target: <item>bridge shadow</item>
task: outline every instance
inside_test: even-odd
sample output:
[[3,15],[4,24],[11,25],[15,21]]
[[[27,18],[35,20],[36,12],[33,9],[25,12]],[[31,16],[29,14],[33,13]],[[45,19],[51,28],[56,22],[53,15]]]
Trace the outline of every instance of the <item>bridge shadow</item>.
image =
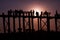
[[38,31],[31,33],[33,32],[28,33],[30,32],[22,32],[18,33],[20,32],[13,33],[7,34],[9,33],[4,34],[0,33],[0,39],[5,40],[48,40],[48,37],[50,39],[54,38],[52,39],[58,39],[56,38],[60,36],[60,32],[56,32],[50,31],[52,32],[41,31],[41,29],[38,33]]

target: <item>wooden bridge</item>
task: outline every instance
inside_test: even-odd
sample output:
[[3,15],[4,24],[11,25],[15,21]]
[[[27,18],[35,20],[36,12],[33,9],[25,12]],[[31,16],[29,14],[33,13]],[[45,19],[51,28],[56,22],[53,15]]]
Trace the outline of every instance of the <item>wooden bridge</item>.
[[[7,19],[8,23],[7,21],[8,29],[8,33],[11,33],[10,25],[11,27],[10,22],[11,21],[10,18],[13,18],[13,23],[12,21],[13,25],[13,32],[15,33],[16,32],[15,19],[18,18],[19,24],[18,22],[19,26],[18,31],[20,32],[35,32],[34,25],[34,20],[32,19],[37,18],[38,22],[36,23],[38,23],[37,28],[38,26],[38,31],[42,30],[42,29],[45,25],[47,28],[47,32],[50,32],[50,20],[53,19],[54,19],[55,23],[55,29],[57,33],[58,29],[60,26],[58,26],[58,24],[59,23],[58,21],[59,18],[60,20],[60,14],[58,14],[57,10],[55,16],[50,16],[50,13],[46,11],[45,12],[41,12],[40,16],[38,11],[37,13],[36,11],[36,16],[34,16],[34,10],[29,11],[17,10],[12,11],[14,10],[8,10],[8,15],[5,15],[3,12],[2,15],[0,15],[1,18],[3,18],[3,29],[5,34],[6,32],[6,27],[5,22],[6,24],[6,17],[8,20]],[[29,28],[27,29],[26,30],[25,23],[25,19],[28,18],[27,20],[28,20],[27,24]],[[44,22],[44,20],[41,19],[45,19],[43,18],[47,19],[45,20],[47,22]],[[42,28],[42,21],[44,24]],[[22,21],[23,23],[20,22]],[[22,17],[22,20],[21,19]],[[24,26],[21,26],[22,25]],[[21,27],[22,27],[22,28],[21,29]],[[23,30],[24,31],[22,31],[22,30]]]

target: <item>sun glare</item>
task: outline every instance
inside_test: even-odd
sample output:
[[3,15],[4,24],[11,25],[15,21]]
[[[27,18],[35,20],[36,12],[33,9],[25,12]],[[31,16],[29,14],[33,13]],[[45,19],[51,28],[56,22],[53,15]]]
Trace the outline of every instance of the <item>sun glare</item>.
[[38,12],[40,16],[41,12],[41,10],[37,8],[35,8],[34,11],[35,11],[34,16],[36,16],[36,12]]

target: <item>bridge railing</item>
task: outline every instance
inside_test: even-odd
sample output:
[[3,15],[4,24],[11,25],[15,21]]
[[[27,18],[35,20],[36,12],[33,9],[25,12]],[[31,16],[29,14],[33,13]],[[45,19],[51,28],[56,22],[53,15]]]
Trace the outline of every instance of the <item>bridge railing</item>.
[[[58,23],[57,25],[58,21],[57,19],[60,19],[60,15],[58,15],[57,10],[55,16],[50,16],[50,13],[46,11],[43,13],[42,11],[39,17],[39,12],[36,12],[36,17],[34,14],[34,10],[29,11],[17,10],[14,11],[10,10],[8,12],[8,15],[4,15],[4,13],[1,14],[3,15],[0,15],[1,18],[3,18],[3,29],[5,34],[6,32],[6,27],[5,22],[7,17],[8,21],[8,25],[7,23],[8,27],[8,33],[11,33],[11,27],[10,29],[11,24],[10,26],[10,20],[11,22],[10,18],[13,18],[13,23],[12,21],[13,25],[13,32],[15,33],[16,32],[15,19],[18,18],[19,24],[18,22],[19,26],[18,31],[20,32],[35,32],[34,25],[34,18],[37,18],[38,23],[37,21],[38,24],[37,27],[38,27],[38,31],[42,30],[42,22],[43,22],[45,26],[46,24],[47,30],[47,32],[50,32],[50,21],[51,19],[55,19],[55,28],[57,33],[58,27],[57,28]],[[27,26],[28,24],[28,29],[26,29],[25,24],[26,20],[25,22],[25,19],[28,18],[27,21],[28,19]],[[44,19],[46,19],[46,23],[42,21],[42,19],[46,18]],[[20,22],[22,21],[23,23]],[[21,19],[22,17],[22,20]],[[24,26],[21,26],[22,25]],[[43,25],[43,27],[44,27],[44,26]],[[22,28],[21,29],[21,27],[22,27]],[[22,30],[23,30],[24,31],[22,31]]]

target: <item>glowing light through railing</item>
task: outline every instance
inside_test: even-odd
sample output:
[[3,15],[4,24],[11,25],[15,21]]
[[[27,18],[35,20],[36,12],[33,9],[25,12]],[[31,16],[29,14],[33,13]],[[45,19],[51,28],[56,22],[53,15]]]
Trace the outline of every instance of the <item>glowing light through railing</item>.
[[41,10],[37,8],[34,9],[35,13],[34,11],[34,16],[38,16],[36,14],[37,11],[39,16],[40,16],[41,12]]

